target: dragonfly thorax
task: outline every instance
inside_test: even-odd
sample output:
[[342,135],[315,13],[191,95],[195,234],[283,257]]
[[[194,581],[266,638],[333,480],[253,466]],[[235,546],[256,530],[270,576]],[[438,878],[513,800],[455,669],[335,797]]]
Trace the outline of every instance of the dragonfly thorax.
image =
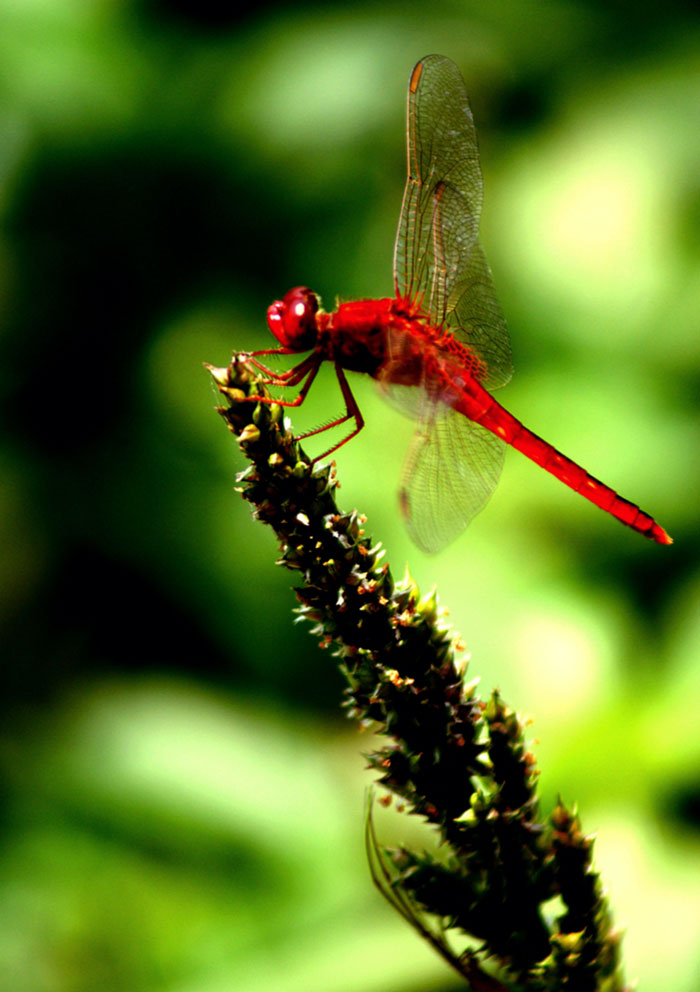
[[316,316],[319,309],[319,299],[308,287],[296,287],[286,293],[282,300],[274,302],[268,309],[267,316],[269,328],[283,347],[295,351],[308,351],[316,345],[318,331]]

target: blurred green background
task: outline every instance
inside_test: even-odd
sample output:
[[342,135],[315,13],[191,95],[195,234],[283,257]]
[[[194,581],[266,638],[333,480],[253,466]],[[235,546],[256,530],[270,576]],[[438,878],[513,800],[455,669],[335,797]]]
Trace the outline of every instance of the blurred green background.
[[[700,985],[700,534],[697,493],[700,487],[700,23],[692,5],[524,0],[245,5],[227,13],[202,0],[0,0],[0,282],[2,433],[0,452],[0,612],[2,655],[0,986],[3,992],[419,992],[462,987],[371,888],[363,852],[363,750],[371,746],[340,713],[342,682],[333,662],[292,618],[291,576],[274,567],[276,544],[232,490],[242,459],[219,417],[201,361],[226,364],[232,350],[269,347],[264,309],[293,285],[308,284],[332,301],[390,293],[393,240],[404,181],[404,102],[409,71],[418,57],[437,50],[458,62],[471,93],[485,174],[483,238],[513,337],[516,377],[501,398],[529,426],[656,516],[677,541],[670,549],[655,546],[612,521],[513,452],[496,495],[465,535],[439,557],[427,558],[409,544],[397,515],[395,491],[410,424],[377,398],[370,383],[356,382],[367,429],[338,455],[341,505],[365,511],[398,576],[406,563],[425,592],[435,583],[472,655],[470,673],[533,718],[544,802],[578,800],[624,940],[627,975],[648,992],[690,992]],[[294,424],[310,428],[342,407],[329,371]],[[385,840],[417,839],[417,825],[388,811],[378,825]]]

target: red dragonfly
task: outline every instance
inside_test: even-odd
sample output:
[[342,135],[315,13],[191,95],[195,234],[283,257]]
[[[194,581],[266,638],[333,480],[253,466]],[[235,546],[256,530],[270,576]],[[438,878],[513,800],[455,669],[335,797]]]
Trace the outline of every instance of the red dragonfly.
[[[324,360],[334,365],[346,409],[343,416],[301,436],[306,437],[350,421],[353,429],[318,458],[333,452],[359,432],[365,423],[345,375],[346,370],[366,373],[379,382],[390,400],[419,421],[403,470],[399,502],[413,540],[423,549],[433,553],[451,541],[487,503],[498,481],[508,443],[582,496],[646,537],[666,545],[673,541],[653,518],[609,488],[528,429],[497,402],[490,393],[508,382],[512,373],[510,345],[504,317],[496,297],[489,267],[478,237],[483,188],[475,128],[463,79],[454,63],[442,55],[429,55],[416,63],[409,80],[407,124],[408,174],[396,238],[394,258],[395,297],[339,303],[333,314],[322,311],[318,297],[307,287],[296,287],[268,308],[268,325],[281,346],[250,355],[270,386],[301,387],[294,401],[274,401],[292,407],[302,404]],[[256,360],[255,356],[275,354],[288,355],[310,351],[291,369],[277,374]]]

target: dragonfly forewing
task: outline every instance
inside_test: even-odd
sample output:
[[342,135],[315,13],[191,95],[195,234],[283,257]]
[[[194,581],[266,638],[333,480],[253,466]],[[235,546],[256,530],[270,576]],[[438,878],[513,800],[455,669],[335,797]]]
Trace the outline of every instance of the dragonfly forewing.
[[444,307],[455,283],[466,267],[471,249],[477,237],[483,190],[475,128],[463,80],[455,64],[443,56],[431,55],[420,61],[413,70],[409,86],[407,120],[408,175],[395,245],[394,273],[396,293],[413,299],[420,295],[430,315],[438,324],[444,317]]

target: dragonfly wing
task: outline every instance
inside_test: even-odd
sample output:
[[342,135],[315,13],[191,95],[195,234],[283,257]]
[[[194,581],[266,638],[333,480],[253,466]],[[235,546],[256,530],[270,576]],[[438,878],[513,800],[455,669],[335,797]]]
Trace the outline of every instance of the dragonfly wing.
[[486,389],[492,390],[507,384],[512,375],[512,359],[510,341],[504,315],[494,289],[490,268],[479,240],[473,246],[463,277],[454,286],[448,306],[447,322],[456,338],[464,343],[486,363],[486,374],[479,380]]
[[448,408],[445,402],[444,386],[446,381],[444,374],[439,372],[439,356],[433,354],[425,347],[420,338],[402,328],[389,327],[386,333],[386,358],[376,377],[381,396],[403,414],[423,424],[431,423],[434,419],[444,416]]
[[394,262],[395,287],[398,295],[412,300],[419,298],[432,323],[447,325],[457,339],[466,344],[487,366],[487,374],[480,379],[487,388],[494,389],[508,382],[512,371],[510,345],[505,319],[495,294],[490,270],[477,236],[484,190],[476,134],[465,85],[457,67],[445,56],[431,55],[421,60],[413,70],[409,83],[407,125],[408,175],[396,239]]
[[430,55],[418,62],[412,72],[409,84],[407,119],[408,173],[395,247],[394,270],[397,295],[413,299],[420,295],[432,319],[442,320],[452,288],[465,269],[471,249],[477,237],[483,189],[475,129],[464,83],[456,66],[444,56]]
[[425,391],[411,386],[400,385],[380,379],[376,384],[380,395],[388,404],[403,415],[422,424],[447,414],[449,408],[442,403],[437,403],[431,400]]
[[504,441],[450,408],[445,415],[415,432],[405,462],[399,498],[402,511],[410,534],[415,543],[425,552],[436,552],[454,539],[487,503],[497,484],[503,464],[506,447]]

